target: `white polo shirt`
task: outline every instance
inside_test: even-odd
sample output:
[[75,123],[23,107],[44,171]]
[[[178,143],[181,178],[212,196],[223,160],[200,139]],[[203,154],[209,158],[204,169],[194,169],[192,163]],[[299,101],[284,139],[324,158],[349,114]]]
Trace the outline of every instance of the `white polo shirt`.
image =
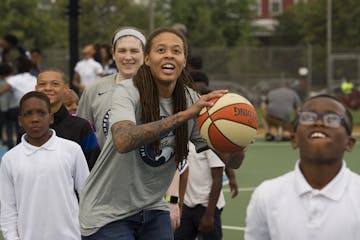
[[1,205],[0,220],[2,233],[5,239],[38,240],[81,240],[78,215],[79,211],[78,200],[75,191],[79,194],[89,173],[85,157],[80,147],[77,143],[56,136],[55,131],[52,130],[53,134],[49,140],[41,146],[37,147],[30,144],[25,140],[23,135],[21,143],[10,150],[3,156],[0,168],[0,195]]
[[277,178],[263,182],[255,191],[253,194],[247,210],[245,240],[258,240],[262,239],[283,240],[360,240],[360,176],[350,171],[346,166],[345,161],[343,161],[343,166],[335,178],[321,190],[314,189],[308,184],[300,170],[298,161],[296,164],[295,170]]
[[75,71],[79,74],[80,78],[80,83],[86,86],[100,79],[99,75],[103,73],[103,68],[101,64],[92,58],[88,59],[84,59],[78,62],[75,67]]
[[[184,204],[189,207],[194,207],[199,204],[203,205],[204,207],[208,206],[209,197],[212,185],[213,180],[211,174],[211,168],[220,167],[225,167],[224,163],[220,160],[218,156],[211,150],[207,150],[196,154],[195,146],[189,141],[189,152],[187,160],[189,167],[189,173],[187,185],[185,194],[184,199]],[[224,196],[221,190],[217,204],[217,209],[222,209],[225,205],[225,201]]]
[[32,76],[30,73],[26,72],[26,73],[17,74],[13,76],[8,77],[6,80],[8,84],[12,87],[14,94],[14,101],[11,102],[11,104],[10,108],[11,108],[19,106],[20,100],[25,94],[31,91],[35,91],[36,81],[36,77]]

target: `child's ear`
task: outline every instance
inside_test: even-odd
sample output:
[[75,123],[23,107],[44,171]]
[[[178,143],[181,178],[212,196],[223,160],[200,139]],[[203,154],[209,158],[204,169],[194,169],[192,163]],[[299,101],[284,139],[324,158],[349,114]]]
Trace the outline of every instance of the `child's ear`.
[[356,139],[350,136],[348,140],[348,142],[346,146],[346,149],[345,150],[349,152],[352,151],[353,148],[356,142]]
[[53,113],[50,113],[50,124],[53,124],[54,122],[54,117]]
[[291,144],[293,148],[293,149],[297,149],[298,147],[298,145],[295,133],[294,133],[292,134],[291,135]]
[[22,125],[22,120],[21,122],[22,118],[20,114],[18,117],[18,123],[20,127],[24,127]]

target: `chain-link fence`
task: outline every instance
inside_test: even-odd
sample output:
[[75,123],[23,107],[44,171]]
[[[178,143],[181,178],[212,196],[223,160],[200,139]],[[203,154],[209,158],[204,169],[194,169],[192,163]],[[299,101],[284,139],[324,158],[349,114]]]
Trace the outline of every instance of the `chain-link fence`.
[[[268,90],[281,84],[286,83],[297,90],[302,97],[306,96],[310,90],[315,91],[321,89],[330,89],[335,88],[340,85],[342,79],[345,78],[354,83],[357,87],[360,82],[360,55],[354,50],[346,51],[346,55],[334,55],[332,67],[333,79],[326,81],[326,49],[321,47],[304,46],[306,47],[246,47],[226,49],[208,48],[191,48],[192,55],[201,56],[203,61],[203,71],[209,76],[210,82],[210,87],[214,89],[224,88],[243,94],[256,104],[259,100],[262,94],[265,94]],[[43,61],[46,66],[58,68],[62,70],[69,76],[69,57],[68,50],[60,49],[48,49],[43,51]],[[306,68],[308,72],[304,75],[300,75],[299,70]]]

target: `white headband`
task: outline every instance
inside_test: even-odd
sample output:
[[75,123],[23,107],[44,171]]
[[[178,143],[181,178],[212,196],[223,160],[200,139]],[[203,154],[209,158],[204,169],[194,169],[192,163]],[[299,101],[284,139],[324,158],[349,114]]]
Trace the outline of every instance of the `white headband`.
[[113,46],[115,46],[116,41],[120,38],[126,36],[131,36],[135,37],[141,41],[144,46],[145,46],[146,42],[146,39],[144,35],[140,32],[136,30],[132,29],[123,29],[116,33],[113,42]]

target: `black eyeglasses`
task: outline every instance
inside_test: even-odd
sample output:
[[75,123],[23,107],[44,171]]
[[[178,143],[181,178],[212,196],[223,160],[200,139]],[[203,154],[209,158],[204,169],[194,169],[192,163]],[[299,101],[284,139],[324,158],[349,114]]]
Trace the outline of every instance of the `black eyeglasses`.
[[303,125],[312,125],[319,119],[321,119],[326,127],[333,128],[337,128],[343,125],[349,135],[351,134],[351,131],[348,125],[346,124],[344,116],[334,113],[328,113],[320,114],[310,111],[301,111],[303,112],[298,112],[298,122]]

